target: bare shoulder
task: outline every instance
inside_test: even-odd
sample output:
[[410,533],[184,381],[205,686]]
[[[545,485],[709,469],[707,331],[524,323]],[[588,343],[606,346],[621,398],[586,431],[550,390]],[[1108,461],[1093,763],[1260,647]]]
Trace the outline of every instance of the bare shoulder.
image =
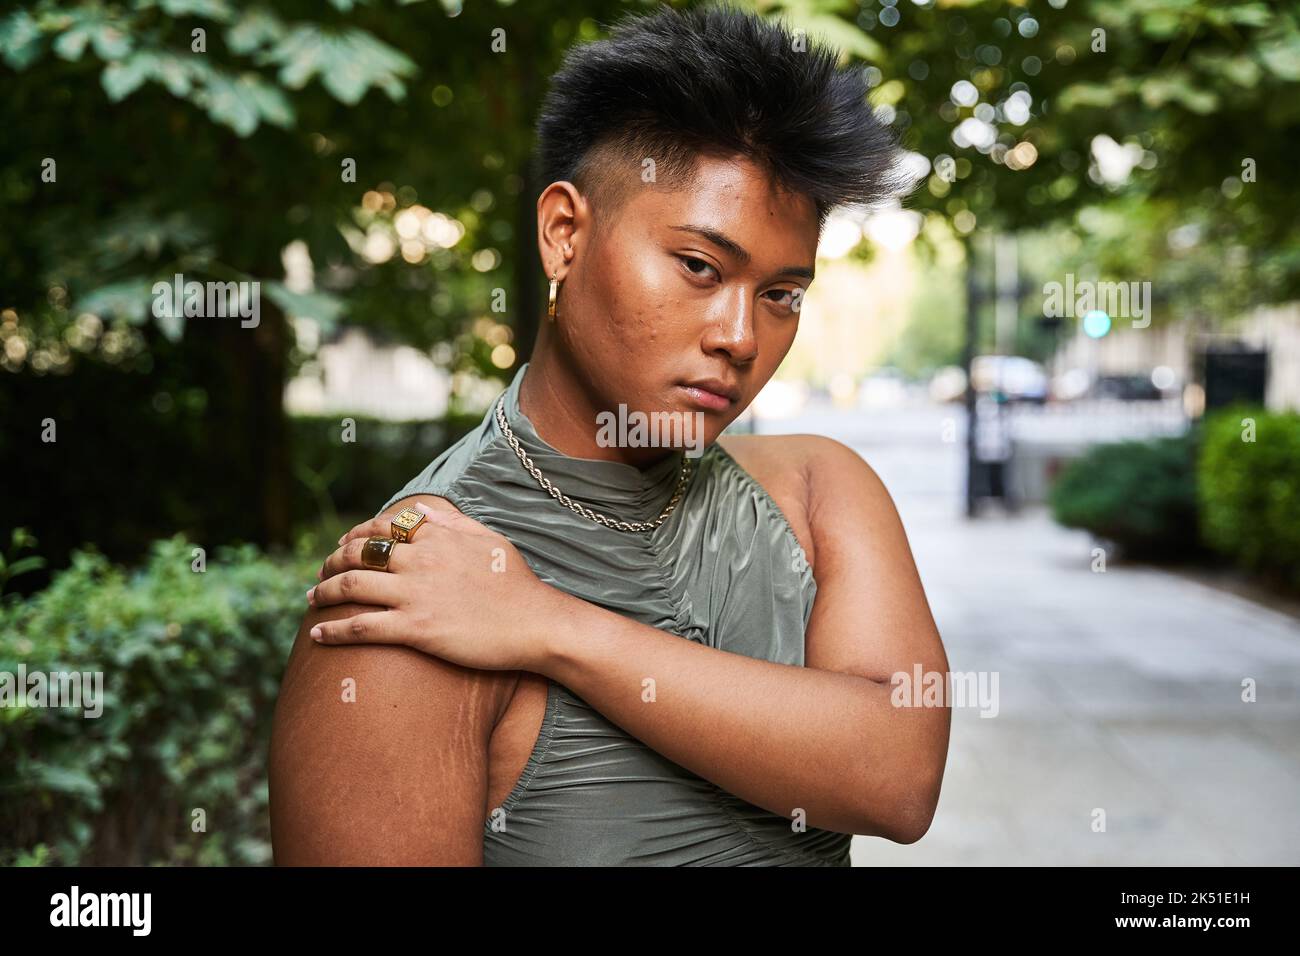
[[874,516],[890,522],[897,522],[897,512],[885,486],[870,464],[857,452],[841,442],[825,436],[808,434],[762,436],[748,435],[724,435],[717,441],[770,495],[786,515],[812,564],[816,567],[815,551],[835,528],[842,528],[848,511],[844,506],[851,503],[851,513],[863,517]]

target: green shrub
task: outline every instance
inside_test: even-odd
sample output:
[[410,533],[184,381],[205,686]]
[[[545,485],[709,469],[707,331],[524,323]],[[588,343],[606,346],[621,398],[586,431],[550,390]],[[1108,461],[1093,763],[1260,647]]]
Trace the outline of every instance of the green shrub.
[[1208,543],[1246,569],[1291,587],[1300,587],[1300,415],[1293,413],[1270,413],[1257,407],[1237,406],[1212,415],[1206,422],[1204,445],[1198,468],[1198,499],[1204,536]]
[[1127,556],[1150,559],[1171,559],[1185,557],[1197,548],[1195,469],[1195,438],[1191,435],[1147,441],[1128,441],[1096,446],[1070,464],[1062,473],[1050,492],[1050,505],[1055,520],[1065,526],[1088,530],[1098,537],[1115,543]]
[[[0,608],[0,671],[102,671],[102,715],[88,718],[83,709],[5,706],[0,713],[0,864],[256,864],[270,861],[266,758],[274,706],[288,652],[303,612],[305,587],[314,582],[320,551],[303,549],[301,556],[273,561],[249,546],[209,553],[203,574],[192,570],[193,546],[179,537],[154,543],[144,567],[127,572],[92,550],[75,551],[71,567],[57,573],[47,589],[22,601],[11,595]],[[192,830],[199,808],[206,814],[206,833]]]

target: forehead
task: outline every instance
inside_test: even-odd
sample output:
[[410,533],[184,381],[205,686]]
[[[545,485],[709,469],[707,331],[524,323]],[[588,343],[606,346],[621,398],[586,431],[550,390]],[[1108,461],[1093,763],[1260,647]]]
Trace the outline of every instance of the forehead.
[[806,196],[783,189],[762,167],[745,157],[724,158],[700,156],[691,182],[664,187],[656,185],[635,191],[626,211],[646,225],[667,228],[682,225],[704,226],[729,235],[757,257],[770,255],[785,261],[792,257],[811,260],[815,254],[819,232],[815,204]]

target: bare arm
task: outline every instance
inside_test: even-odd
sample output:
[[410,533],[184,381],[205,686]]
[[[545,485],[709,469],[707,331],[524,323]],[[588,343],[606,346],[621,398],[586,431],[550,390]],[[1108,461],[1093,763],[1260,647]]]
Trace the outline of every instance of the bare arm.
[[[346,604],[308,611],[299,630],[286,671],[276,709],[270,755],[270,807],[275,864],[286,865],[481,865],[486,804],[488,742],[501,706],[505,674],[465,668],[401,645],[320,646],[309,638],[310,627],[321,621],[343,618],[371,608]],[[346,702],[349,687],[355,687],[355,702]]]
[[[800,436],[783,450],[801,461],[807,480],[810,549],[818,593],[806,640],[806,668],[782,665],[699,645],[572,598],[566,626],[553,637],[546,673],[575,691],[599,711],[667,757],[753,803],[788,817],[803,808],[809,825],[912,843],[927,831],[936,806],[947,752],[949,717],[948,707],[905,708],[892,706],[890,677],[919,663],[923,670],[946,672],[947,662],[895,507],[877,476],[858,455],[838,443]],[[644,703],[641,693],[643,678],[656,681],[656,701]]]

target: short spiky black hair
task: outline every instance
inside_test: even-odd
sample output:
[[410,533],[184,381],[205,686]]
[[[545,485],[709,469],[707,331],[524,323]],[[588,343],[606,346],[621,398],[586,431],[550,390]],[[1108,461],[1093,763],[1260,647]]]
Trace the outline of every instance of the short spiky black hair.
[[831,210],[840,205],[876,203],[902,191],[898,142],[892,131],[876,117],[866,99],[867,85],[860,69],[838,69],[836,51],[797,36],[787,26],[725,5],[712,5],[680,11],[665,6],[653,14],[627,17],[613,26],[610,37],[571,49],[552,80],[537,123],[536,169],[543,188],[556,181],[569,180],[590,196],[601,213],[619,207],[631,183],[640,184],[643,158],[654,159],[656,182],[687,185],[699,155],[744,155],[761,166],[783,188],[808,197],[816,206],[819,230]]

